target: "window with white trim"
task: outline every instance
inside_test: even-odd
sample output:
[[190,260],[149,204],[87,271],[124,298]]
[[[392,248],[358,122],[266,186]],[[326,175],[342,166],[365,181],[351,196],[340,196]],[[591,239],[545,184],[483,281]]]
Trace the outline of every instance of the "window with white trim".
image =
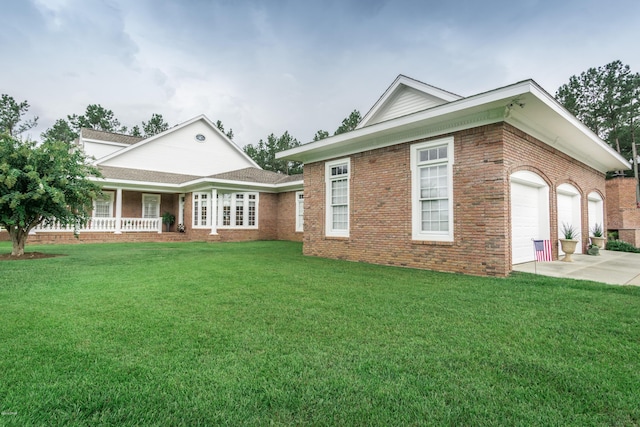
[[158,218],[160,215],[160,195],[156,194],[142,194],[142,218]]
[[304,191],[299,191],[295,193],[296,205],[296,221],[295,232],[302,232],[304,228]]
[[417,144],[411,146],[412,192],[412,239],[417,240],[453,241],[453,187],[452,182],[453,148],[453,137]]
[[349,199],[350,167],[350,159],[343,159],[325,163],[326,195],[326,223],[325,234],[328,236],[345,237],[349,237]]
[[218,226],[221,228],[256,228],[258,215],[258,193],[222,193],[218,192]]
[[205,192],[195,192],[193,195],[192,207],[193,205],[192,214],[193,219],[192,223],[194,228],[205,228],[211,226],[210,209],[210,205],[211,193]]
[[93,217],[108,218],[113,216],[113,211],[114,191],[103,191],[103,194],[95,199],[93,205]]

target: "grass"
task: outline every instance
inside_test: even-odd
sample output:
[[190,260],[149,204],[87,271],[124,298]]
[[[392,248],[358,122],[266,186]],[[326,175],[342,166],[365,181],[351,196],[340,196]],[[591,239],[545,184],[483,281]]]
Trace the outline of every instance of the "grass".
[[[196,243],[29,246],[26,250],[64,254],[59,258],[0,262],[0,425],[143,425],[174,426],[221,425],[636,425],[640,424],[640,289],[520,274],[506,279],[474,277],[302,257],[300,244],[287,242]],[[0,253],[10,251],[8,243],[0,242]]]

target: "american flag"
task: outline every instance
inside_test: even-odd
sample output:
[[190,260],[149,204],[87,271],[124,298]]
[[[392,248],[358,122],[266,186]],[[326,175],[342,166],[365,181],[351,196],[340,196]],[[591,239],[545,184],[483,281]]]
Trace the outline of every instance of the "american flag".
[[551,240],[534,240],[535,255],[536,261],[541,262],[548,261],[552,261],[552,255]]

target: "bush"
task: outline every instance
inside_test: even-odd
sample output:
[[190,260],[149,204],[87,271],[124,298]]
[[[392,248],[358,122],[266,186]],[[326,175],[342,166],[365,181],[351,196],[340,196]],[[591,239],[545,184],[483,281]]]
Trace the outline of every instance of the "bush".
[[627,252],[640,253],[640,248],[637,248],[629,243],[619,240],[611,240],[606,243],[606,248],[607,250]]

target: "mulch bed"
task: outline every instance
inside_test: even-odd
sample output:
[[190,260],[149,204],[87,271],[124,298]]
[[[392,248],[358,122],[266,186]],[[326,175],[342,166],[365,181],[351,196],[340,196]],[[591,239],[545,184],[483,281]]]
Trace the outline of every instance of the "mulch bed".
[[62,256],[58,254],[52,254],[37,252],[25,252],[23,256],[13,256],[10,254],[0,254],[0,261],[21,260],[26,260],[41,259]]

